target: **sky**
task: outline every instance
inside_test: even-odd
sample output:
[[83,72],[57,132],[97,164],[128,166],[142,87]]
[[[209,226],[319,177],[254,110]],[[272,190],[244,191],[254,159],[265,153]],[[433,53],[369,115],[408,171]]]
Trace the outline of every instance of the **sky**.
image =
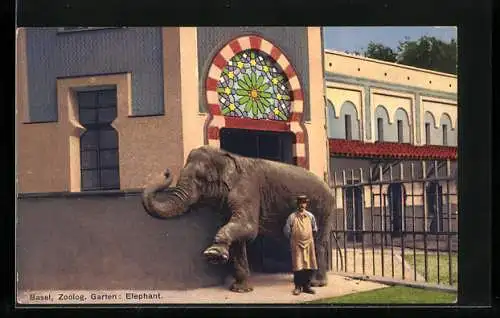
[[367,46],[370,41],[381,43],[394,49],[396,49],[400,41],[404,40],[405,36],[409,36],[410,40],[415,40],[424,35],[432,36],[445,41],[449,41],[453,38],[457,39],[457,27],[434,27],[429,27],[324,27],[323,32],[325,49],[340,51],[361,51]]

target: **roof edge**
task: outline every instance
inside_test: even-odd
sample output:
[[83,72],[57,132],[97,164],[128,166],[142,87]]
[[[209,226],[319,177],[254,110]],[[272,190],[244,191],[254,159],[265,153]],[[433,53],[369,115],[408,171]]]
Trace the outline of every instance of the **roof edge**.
[[387,65],[395,67],[408,69],[410,70],[422,72],[442,76],[448,77],[456,79],[459,77],[454,74],[434,71],[426,69],[396,63],[384,61],[367,57],[349,54],[342,52],[328,49],[324,49],[324,53],[329,54],[336,55],[370,62]]

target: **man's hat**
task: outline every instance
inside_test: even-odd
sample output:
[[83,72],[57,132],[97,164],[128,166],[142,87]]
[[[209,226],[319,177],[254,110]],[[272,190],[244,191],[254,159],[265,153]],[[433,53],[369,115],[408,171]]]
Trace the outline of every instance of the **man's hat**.
[[308,202],[309,200],[306,195],[300,195],[296,197],[297,201],[298,202]]

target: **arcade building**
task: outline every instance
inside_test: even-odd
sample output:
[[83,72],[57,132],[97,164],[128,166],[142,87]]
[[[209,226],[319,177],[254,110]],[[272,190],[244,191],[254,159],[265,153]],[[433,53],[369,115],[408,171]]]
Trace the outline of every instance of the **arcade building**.
[[[384,161],[450,160],[455,170],[457,155],[457,76],[389,63],[324,49],[322,28],[317,27],[80,27],[76,28],[22,28],[17,31],[16,121],[17,127],[17,190],[21,202],[44,197],[53,200],[137,192],[146,185],[161,180],[163,171],[168,166],[176,177],[191,150],[202,145],[210,145],[243,155],[281,161],[304,167],[329,183],[340,170],[364,168]],[[90,199],[84,206],[66,205],[76,213],[93,213],[103,207]],[[35,249],[37,239],[32,230],[44,220],[43,216],[30,216],[33,227],[22,232]],[[29,214],[28,209],[37,209],[34,203],[25,203],[18,212]],[[61,215],[71,213],[61,208]],[[142,209],[135,202],[134,209]]]

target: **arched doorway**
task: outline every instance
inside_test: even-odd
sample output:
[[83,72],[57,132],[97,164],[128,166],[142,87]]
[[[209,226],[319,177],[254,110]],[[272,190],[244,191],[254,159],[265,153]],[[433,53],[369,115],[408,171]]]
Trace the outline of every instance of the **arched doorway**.
[[404,228],[403,224],[405,203],[404,204],[405,193],[405,189],[402,183],[391,183],[388,188],[388,195],[391,230],[392,236],[400,237]]
[[428,217],[429,231],[432,233],[436,233],[443,230],[443,193],[442,186],[438,182],[434,181],[429,184],[426,189],[427,205]]
[[209,114],[205,125],[206,137],[206,144],[220,148],[220,129],[225,128],[234,128],[254,130],[282,132],[286,131],[291,132],[295,135],[293,150],[294,163],[307,169],[308,165],[306,153],[306,131],[302,124],[304,103],[304,95],[295,69],[280,49],[268,41],[256,35],[250,35],[237,38],[228,43],[214,58],[208,72],[205,86],[207,107]]
[[[234,153],[250,157],[267,159],[289,163],[308,168],[308,162],[306,154],[306,130],[303,123],[304,96],[297,73],[286,56],[277,46],[257,35],[246,35],[235,39],[228,43],[214,56],[206,78],[206,104],[209,115],[205,124],[206,138],[205,143],[214,147],[219,147]],[[276,238],[260,234],[255,240],[247,245],[248,258],[252,271],[269,272],[291,272],[291,260],[288,242],[282,234]]]

